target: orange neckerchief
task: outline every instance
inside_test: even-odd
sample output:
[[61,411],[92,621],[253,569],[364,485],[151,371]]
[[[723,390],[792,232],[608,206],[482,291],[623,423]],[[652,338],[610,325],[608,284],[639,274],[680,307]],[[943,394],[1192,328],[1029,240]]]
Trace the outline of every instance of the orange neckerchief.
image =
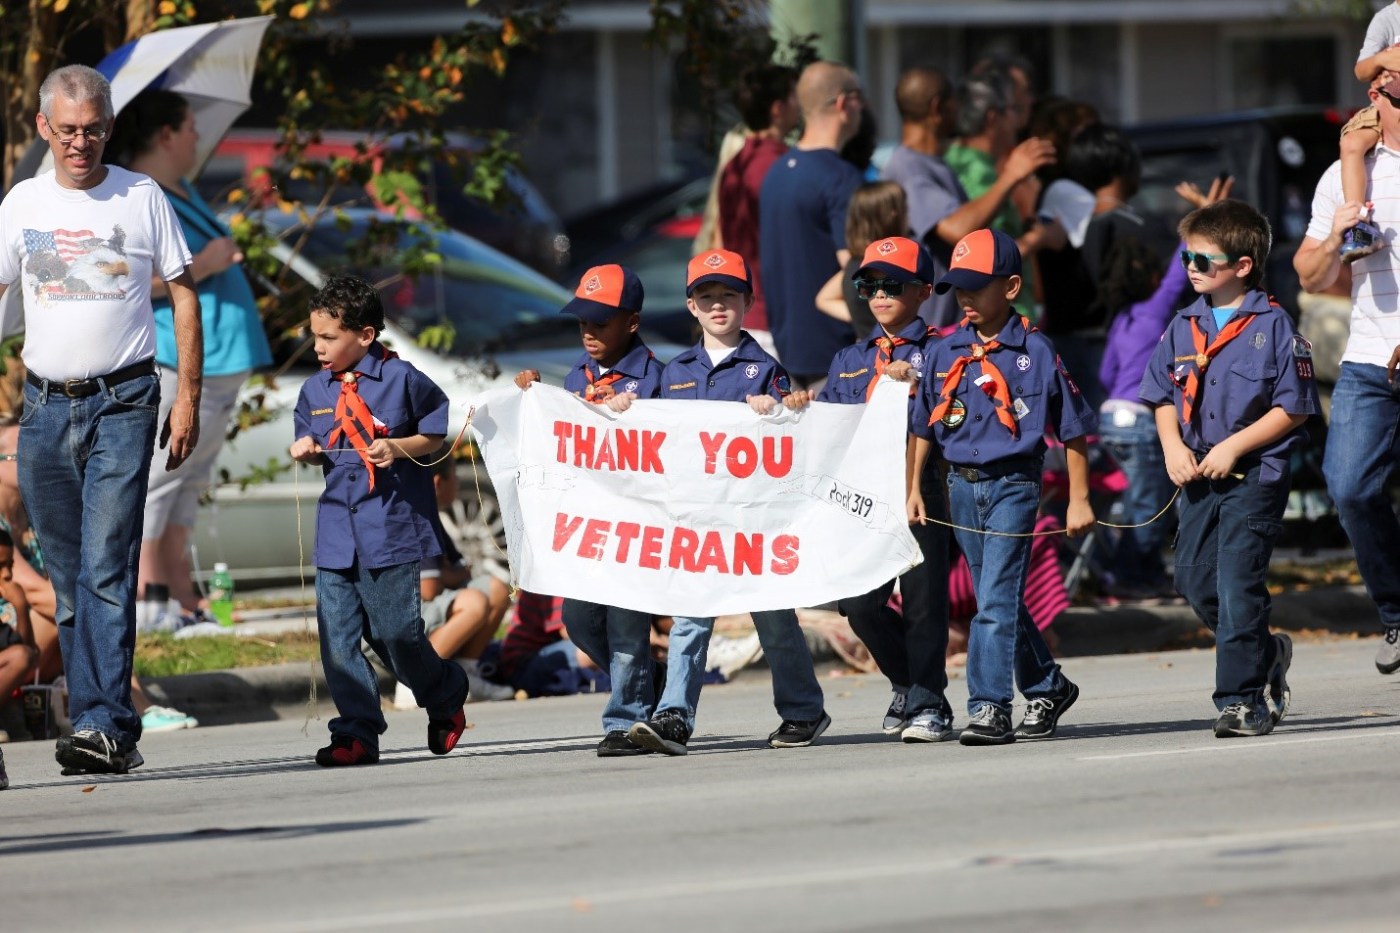
[[[998,340],[992,340],[982,344],[972,344],[968,354],[957,358],[950,367],[940,394],[940,401],[933,411],[929,421],[930,426],[942,419],[951,407],[954,395],[968,363],[980,362],[983,374],[991,377],[992,390],[989,395],[996,403],[996,412],[998,419],[1014,437],[1019,435],[1019,427],[1012,410],[1009,388],[1004,376],[990,359],[991,353],[1002,346]],[[1022,323],[1028,333],[1035,330],[1023,316]]]
[[584,370],[588,383],[583,397],[590,402],[601,403],[612,397],[616,392],[609,387],[623,378],[624,374],[615,369],[600,377],[595,376],[592,370],[585,363]]
[[366,467],[370,492],[375,488],[375,470],[367,450],[378,432],[369,408],[358,393],[358,374],[352,370],[334,376],[342,384],[335,411],[335,423],[329,435],[328,446],[334,447],[341,438],[345,439],[356,452]]
[[1253,319],[1256,314],[1250,313],[1229,321],[1212,342],[1207,346],[1205,333],[1199,323],[1199,317],[1191,317],[1193,346],[1196,352],[1195,360],[1196,368],[1188,373],[1182,395],[1182,423],[1189,424],[1193,418],[1201,377],[1211,361],[1227,344],[1240,335]]
[[901,337],[882,336],[876,339],[877,353],[874,363],[874,374],[867,387],[866,394],[866,401],[870,400],[877,384],[893,360],[892,353],[894,348],[911,342]]

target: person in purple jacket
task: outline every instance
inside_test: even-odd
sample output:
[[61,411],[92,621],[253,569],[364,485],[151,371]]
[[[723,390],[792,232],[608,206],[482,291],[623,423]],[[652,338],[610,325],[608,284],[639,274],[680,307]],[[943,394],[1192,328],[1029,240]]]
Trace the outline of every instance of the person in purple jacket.
[[[1096,293],[1110,320],[1099,377],[1105,398],[1099,409],[1099,438],[1126,475],[1127,488],[1112,508],[1112,521],[1125,525],[1145,524],[1159,513],[1172,497],[1173,484],[1167,473],[1152,411],[1137,398],[1148,361],[1189,287],[1185,266],[1173,261],[1162,275],[1159,256],[1140,238],[1129,236],[1117,240],[1106,257]],[[1163,518],[1141,527],[1122,529],[1112,555],[1112,578],[1108,594],[1126,598],[1145,598],[1173,594],[1161,552],[1172,523]],[[1193,183],[1183,182],[1175,190],[1197,209],[1228,197],[1233,179],[1215,180],[1204,195]]]

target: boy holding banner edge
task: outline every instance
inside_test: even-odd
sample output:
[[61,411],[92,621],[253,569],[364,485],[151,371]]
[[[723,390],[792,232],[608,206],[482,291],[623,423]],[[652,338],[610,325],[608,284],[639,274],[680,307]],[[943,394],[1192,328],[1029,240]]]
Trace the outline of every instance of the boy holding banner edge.
[[[618,264],[592,267],[584,273],[572,299],[560,312],[578,317],[584,353],[565,379],[564,389],[589,402],[601,405],[617,398],[654,398],[659,394],[662,368],[638,334],[644,295],[642,283],[632,271]],[[566,597],[561,611],[568,638],[600,667],[610,672],[612,688],[602,716],[604,735],[597,748],[598,757],[618,757],[642,754],[648,751],[629,740],[627,730],[649,718],[656,703],[650,656],[651,614]],[[537,370],[524,370],[515,377],[516,386],[524,390],[541,377]]]
[[[839,600],[838,607],[890,682],[894,693],[881,730],[908,743],[944,741],[952,736],[952,708],[945,698],[948,601],[948,531],[943,524],[919,523],[910,527],[925,559],[899,576],[902,616],[888,605],[897,580],[892,579],[867,593]],[[938,339],[936,331],[917,314],[930,295],[935,266],[926,248],[906,237],[889,237],[870,243],[854,276],[857,296],[867,303],[878,325],[864,340],[837,353],[817,401],[841,404],[865,404],[882,374],[910,383],[910,413],[912,418],[915,381]],[[909,472],[905,482],[923,489],[935,517],[947,521],[936,463],[929,461],[923,470]],[[808,403],[811,394],[799,391],[788,400],[789,407],[800,408]],[[909,464],[912,453],[912,433],[898,455]]]
[[[743,317],[754,302],[751,274],[742,256],[730,250],[710,250],[691,259],[687,272],[687,306],[704,331],[700,342],[666,365],[661,380],[662,398],[745,401],[760,415],[769,413],[791,392],[787,371],[742,328]],[[767,740],[772,748],[809,746],[830,724],[807,644],[792,608],[751,613],[759,638],[772,672],[774,704],[783,721]],[[632,743],[670,755],[686,755],[704,675],[707,650],[715,618],[675,616],[669,639],[666,685],[653,718],[633,725],[628,734]],[[629,392],[608,403],[615,410],[625,410],[633,397]]]

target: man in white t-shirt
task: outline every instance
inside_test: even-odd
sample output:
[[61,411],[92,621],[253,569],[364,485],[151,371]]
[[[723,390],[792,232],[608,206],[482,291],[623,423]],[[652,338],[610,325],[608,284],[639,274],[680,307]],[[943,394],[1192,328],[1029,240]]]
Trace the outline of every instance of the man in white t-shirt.
[[[1400,670],[1400,527],[1385,488],[1400,459],[1400,395],[1386,368],[1394,349],[1400,345],[1400,249],[1400,165],[1400,77],[1384,74],[1374,82],[1369,93],[1380,119],[1381,141],[1367,157],[1367,200],[1374,204],[1373,220],[1389,247],[1352,263],[1352,309],[1349,335],[1331,405],[1331,425],[1324,460],[1324,474],[1369,593],[1377,605],[1386,636],[1376,656],[1376,667],[1386,675]],[[1339,161],[1327,170],[1317,185],[1308,232],[1293,261],[1303,290],[1318,293],[1335,282],[1341,267],[1339,252],[1343,233],[1358,222],[1365,205],[1343,199]]]
[[0,293],[10,286],[21,289],[26,331],[23,359],[27,370],[18,451],[20,489],[56,594],[58,626],[74,733],[58,740],[56,757],[66,773],[122,773],[143,763],[136,746],[142,727],[129,695],[135,634],[135,584],[149,465],[153,454],[160,390],[154,364],[155,334],[149,284],[154,273],[168,283],[177,335],[179,382],[174,405],[160,435],[169,452],[166,469],[174,469],[191,453],[197,440],[203,352],[199,304],[189,266],[191,259],[177,217],[159,186],[148,177],[102,164],[103,145],[114,120],[109,85],[100,73],[84,66],[70,66],[53,71],[41,86],[37,130],[50,147],[55,170],[16,184],[0,204]]

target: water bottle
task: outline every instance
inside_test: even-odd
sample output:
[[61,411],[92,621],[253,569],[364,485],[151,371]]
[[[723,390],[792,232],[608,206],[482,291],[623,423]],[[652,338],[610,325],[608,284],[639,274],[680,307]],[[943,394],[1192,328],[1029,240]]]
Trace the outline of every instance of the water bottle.
[[209,581],[208,598],[210,614],[219,625],[229,627],[234,624],[232,616],[234,587],[227,563],[216,562]]

